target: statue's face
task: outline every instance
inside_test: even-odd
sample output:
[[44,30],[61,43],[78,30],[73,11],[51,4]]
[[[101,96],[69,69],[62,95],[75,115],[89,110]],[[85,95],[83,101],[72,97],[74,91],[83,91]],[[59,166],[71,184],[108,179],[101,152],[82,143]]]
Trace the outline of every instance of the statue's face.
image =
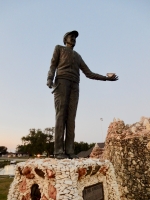
[[76,43],[76,36],[73,34],[69,34],[66,38],[66,46],[68,44],[74,47]]

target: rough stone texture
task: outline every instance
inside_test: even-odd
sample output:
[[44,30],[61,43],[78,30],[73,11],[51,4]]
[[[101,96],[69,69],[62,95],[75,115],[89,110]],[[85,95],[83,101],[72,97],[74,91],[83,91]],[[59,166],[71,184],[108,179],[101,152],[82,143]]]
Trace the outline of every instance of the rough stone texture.
[[61,160],[46,158],[48,159],[33,159],[17,164],[16,169],[15,177],[10,187],[8,196],[8,200],[31,200],[31,189],[35,184],[39,188],[40,192],[41,200],[83,200],[82,194],[84,187],[85,187],[101,182],[103,183],[105,200],[120,200],[118,189],[118,185],[117,184],[113,166],[108,160],[102,161],[99,159],[90,159],[92,158],[84,159],[75,159],[71,160],[67,159]]
[[111,123],[108,129],[108,133],[107,135],[103,157],[106,159],[110,160],[114,167],[120,195],[121,200],[132,200],[130,199],[139,200],[150,200],[150,118],[142,117],[140,121],[131,125],[125,125],[123,121],[114,119],[114,122]]
[[97,143],[96,143],[90,155],[90,158],[102,158],[103,151],[104,149],[99,147]]

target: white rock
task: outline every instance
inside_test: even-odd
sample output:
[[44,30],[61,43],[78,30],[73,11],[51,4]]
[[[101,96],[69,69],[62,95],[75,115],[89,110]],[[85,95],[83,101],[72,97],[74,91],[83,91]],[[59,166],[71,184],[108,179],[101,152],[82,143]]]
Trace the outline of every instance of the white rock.
[[72,185],[72,180],[65,180],[64,183],[70,185]]
[[143,126],[147,126],[145,125],[150,124],[148,119],[146,119],[148,118],[144,119],[143,124]]
[[147,124],[146,126],[146,130],[149,130],[150,132],[150,124]]
[[116,122],[116,118],[115,119],[114,117],[113,122]]
[[146,146],[147,146],[147,149],[150,150],[150,141],[149,141]]
[[132,133],[136,133],[136,127],[134,125],[131,129]]
[[143,115],[140,120],[141,123],[142,121],[142,124],[145,118]]
[[142,125],[140,123],[136,123],[135,126],[138,127]]
[[67,195],[70,191],[66,189],[65,188],[64,193],[67,193]]

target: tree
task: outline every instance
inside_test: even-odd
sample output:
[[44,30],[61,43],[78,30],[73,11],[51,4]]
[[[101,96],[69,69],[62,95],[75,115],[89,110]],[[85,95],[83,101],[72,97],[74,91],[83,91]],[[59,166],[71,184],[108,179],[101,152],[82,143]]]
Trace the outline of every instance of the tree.
[[95,143],[90,143],[89,145],[89,149],[95,146]]
[[7,147],[3,146],[0,146],[0,155],[5,154],[9,153],[7,151]]
[[[53,127],[51,128],[45,128],[43,132],[41,129],[30,129],[28,135],[21,138],[23,144],[17,146],[16,151],[18,153],[25,154],[29,154],[29,156],[38,155],[36,154],[41,154],[44,152],[48,153],[47,154],[47,156],[53,155],[54,153],[54,136],[55,128]],[[74,144],[75,154],[77,154],[81,152],[82,151],[86,151],[88,150],[96,144],[93,143],[89,144],[82,141],[83,142],[75,142]]]
[[26,149],[26,145],[17,145],[16,152],[22,154],[27,154],[28,153]]
[[45,147],[45,151],[46,151],[48,156],[55,154],[54,153],[54,137],[55,127],[51,127],[53,128],[46,128],[44,131],[44,132],[47,136]]
[[45,151],[46,151],[48,156],[51,154],[53,154],[53,140],[54,128],[46,128],[43,133],[40,129],[30,129],[28,135],[21,138],[23,145],[18,145],[16,149],[17,152],[20,153],[27,153],[32,156],[34,155],[41,154]]
[[83,142],[78,142],[80,143],[76,142],[74,144],[75,154],[77,154],[81,152],[82,151],[86,151],[90,149],[92,147],[96,145],[93,143],[89,144],[82,141]]

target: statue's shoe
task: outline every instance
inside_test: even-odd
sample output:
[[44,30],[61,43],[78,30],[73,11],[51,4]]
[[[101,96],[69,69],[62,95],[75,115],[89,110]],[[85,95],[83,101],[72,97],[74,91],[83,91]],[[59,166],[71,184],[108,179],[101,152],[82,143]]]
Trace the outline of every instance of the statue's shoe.
[[66,155],[70,158],[68,159],[78,159],[78,156],[74,154],[68,154]]
[[55,156],[54,157],[58,159],[66,159],[70,157],[65,154],[55,154]]

